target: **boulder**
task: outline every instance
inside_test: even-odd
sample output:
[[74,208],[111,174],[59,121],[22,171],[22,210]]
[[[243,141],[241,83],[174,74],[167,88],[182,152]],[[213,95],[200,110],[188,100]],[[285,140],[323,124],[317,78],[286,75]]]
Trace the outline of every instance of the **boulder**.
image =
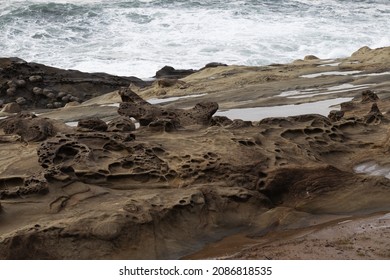
[[364,122],[370,124],[377,124],[381,123],[384,118],[383,114],[381,112],[376,103],[373,103],[371,107],[370,112],[365,116],[364,117]]
[[78,130],[83,131],[107,131],[108,126],[107,125],[104,121],[98,118],[94,117],[90,118],[88,118],[80,120],[78,123]]
[[156,78],[169,78],[180,79],[192,74],[196,72],[195,70],[191,69],[176,69],[170,66],[164,66],[164,67],[157,71],[155,77]]
[[[34,63],[18,63],[19,60],[7,58],[0,58],[0,84],[4,85],[2,91],[2,97],[5,103],[14,102],[17,97],[23,97],[28,101],[23,106],[24,109],[38,109],[51,108],[46,104],[51,103],[54,107],[54,101],[63,101],[61,107],[69,101],[74,101],[81,102],[100,95],[114,91],[123,86],[127,86],[131,83],[140,88],[151,85],[152,81],[146,82],[134,77],[120,77],[102,73],[88,73],[72,70],[65,70]],[[66,96],[65,100],[60,100]]]
[[223,66],[228,66],[227,64],[216,62],[212,62],[207,64],[203,67],[206,68],[213,68]]
[[31,142],[35,142],[42,141],[55,134],[55,130],[51,120],[44,118],[40,118],[32,114],[19,114],[15,116],[9,117],[2,122],[0,128],[3,128],[5,134],[15,134],[20,136],[23,141]]
[[108,125],[107,131],[112,132],[128,132],[136,130],[136,127],[134,123],[129,118],[121,116],[118,117],[110,121]]
[[379,100],[379,98],[373,91],[369,90],[366,90],[362,92],[362,98],[361,103],[375,102]]
[[313,55],[308,55],[304,57],[305,62],[306,61],[311,60],[318,60],[319,58]]
[[344,115],[344,111],[337,110],[333,110],[329,112],[328,118],[332,121],[337,121],[341,120],[341,119]]
[[18,103],[12,102],[13,103],[8,103],[4,105],[1,111],[1,112],[6,113],[17,113],[21,112],[21,109]]

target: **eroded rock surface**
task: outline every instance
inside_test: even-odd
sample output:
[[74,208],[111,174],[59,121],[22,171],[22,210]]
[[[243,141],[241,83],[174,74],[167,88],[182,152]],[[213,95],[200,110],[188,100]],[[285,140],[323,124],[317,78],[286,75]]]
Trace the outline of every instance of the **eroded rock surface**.
[[213,115],[218,109],[218,104],[214,102],[204,102],[196,104],[192,109],[169,109],[157,105],[153,105],[145,101],[138,99],[141,97],[136,97],[135,93],[128,89],[122,88],[119,93],[121,96],[123,101],[120,105],[118,112],[121,115],[134,118],[139,121],[141,126],[147,126],[152,124],[153,128],[157,122],[163,122],[163,120],[171,120],[167,122],[172,122],[171,127],[178,126],[201,125],[209,125]]
[[0,122],[0,126],[6,134],[16,134],[22,137],[21,139],[28,142],[33,141],[41,141],[55,135],[55,129],[53,123],[50,119],[40,118],[33,114],[26,114],[22,113],[15,116],[8,117],[8,118]]
[[[351,100],[332,110],[328,117],[316,114],[303,114],[298,116],[266,118],[254,121],[235,120],[213,115],[219,106],[206,94],[205,101],[178,108],[173,105],[152,105],[127,87],[95,105],[80,104],[72,112],[67,109],[53,110],[52,115],[58,119],[49,119],[26,113],[2,117],[0,121],[0,205],[1,209],[0,246],[0,259],[169,259],[183,257],[198,250],[206,244],[241,231],[255,243],[260,237],[269,242],[291,231],[310,230],[313,225],[342,217],[389,211],[390,199],[390,181],[384,176],[357,174],[354,169],[357,164],[374,161],[387,166],[389,149],[389,127],[388,114],[390,107],[387,84],[381,84],[380,91],[367,92],[362,87],[344,83],[351,77],[343,77],[336,86],[351,96]],[[210,67],[198,72],[185,89],[167,89],[189,91],[208,83],[232,87],[230,95],[235,84],[235,95],[223,96],[223,90],[215,95],[226,104],[233,103],[228,97],[239,97],[240,93],[251,95],[249,100],[236,100],[238,105],[252,105],[253,94],[262,94],[255,83],[265,83],[267,87],[281,86],[272,98],[266,92],[261,100],[286,100],[279,95],[299,83],[303,87],[312,88],[319,80],[326,88],[324,76],[314,80],[298,77],[308,64],[316,71],[320,59],[311,59],[291,65],[274,65],[269,68]],[[4,86],[1,91],[11,96],[34,83],[34,94],[43,95],[46,73],[29,73],[29,77],[22,77]],[[65,125],[65,121],[70,122],[78,121],[79,127],[75,128]],[[83,115],[88,110],[95,110],[92,119]],[[19,64],[27,67],[23,61],[10,61],[9,65]],[[194,83],[206,74],[206,82]],[[142,129],[137,129],[132,118],[139,122]],[[286,73],[298,69],[293,78]],[[121,102],[117,113],[117,103],[120,97]],[[254,83],[245,84],[254,77]],[[45,90],[48,96],[55,92]],[[322,101],[323,95],[314,96]]]
[[64,70],[35,63],[29,63],[20,59],[12,58],[0,58],[0,67],[2,70],[0,73],[0,99],[5,103],[17,102],[23,108],[48,108],[50,109],[62,107],[71,102],[81,102],[102,94],[113,91],[122,86],[127,86],[131,83],[141,87],[151,84],[134,77],[119,77],[101,73],[85,73],[73,70]]

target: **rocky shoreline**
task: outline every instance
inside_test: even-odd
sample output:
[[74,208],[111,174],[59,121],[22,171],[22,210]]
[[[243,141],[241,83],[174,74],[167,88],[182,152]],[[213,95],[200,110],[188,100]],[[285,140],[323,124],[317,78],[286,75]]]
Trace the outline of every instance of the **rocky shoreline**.
[[[154,80],[144,81],[134,77],[117,77],[101,73],[91,74],[53,68],[12,58],[0,58],[0,162],[0,259],[175,259],[179,258],[342,259],[389,259],[386,249],[390,244],[385,235],[389,228],[390,194],[389,136],[390,84],[390,48],[370,49],[365,46],[347,58],[333,59],[320,59],[313,56],[287,64],[258,67],[236,66],[212,63],[199,70],[177,70],[168,66],[157,72]],[[341,247],[343,254],[327,249]]]

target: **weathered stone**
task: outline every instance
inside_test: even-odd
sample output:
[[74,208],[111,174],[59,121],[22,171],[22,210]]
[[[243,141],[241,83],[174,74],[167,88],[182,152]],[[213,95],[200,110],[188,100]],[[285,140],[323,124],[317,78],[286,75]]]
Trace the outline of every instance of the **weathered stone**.
[[72,96],[68,99],[72,102],[79,102],[80,100],[78,97]]
[[107,131],[108,126],[107,125],[105,122],[98,118],[86,118],[88,119],[83,119],[78,122],[78,129],[82,131]]
[[49,137],[53,136],[55,133],[54,128],[52,123],[49,119],[39,118],[32,114],[19,114],[12,117],[7,118],[1,125],[1,126],[6,134],[16,134],[21,136],[22,140],[29,142],[32,141],[40,141],[44,140]]
[[175,119],[158,119],[158,120],[151,122],[148,126],[148,127],[151,131],[158,132],[169,132],[176,131],[179,126],[180,128],[180,126]]
[[164,66],[163,68],[157,71],[155,77],[158,78],[171,78],[180,79],[185,77],[196,72],[195,70],[189,69],[176,69],[170,66]]
[[47,93],[46,96],[50,99],[56,99],[57,97],[55,93],[51,92]]
[[20,79],[15,82],[16,86],[21,88],[26,86],[26,81],[21,79]]
[[32,90],[33,94],[38,95],[43,94],[43,89],[39,87],[34,87]]
[[209,125],[213,115],[218,109],[218,104],[214,102],[204,102],[196,104],[192,109],[170,109],[148,103],[128,88],[122,88],[119,92],[123,102],[120,105],[118,112],[120,115],[132,117],[139,121],[141,126],[147,126],[152,122],[157,121],[160,119],[168,119],[175,120],[175,123],[180,126],[197,125]]
[[362,103],[375,102],[379,100],[379,98],[373,91],[369,90],[366,90],[362,92],[362,99],[361,101]]
[[118,117],[110,121],[108,125],[107,131],[114,132],[128,132],[136,130],[136,127],[132,120],[129,119],[129,118],[121,116]]
[[338,110],[333,110],[329,112],[328,118],[332,121],[337,121],[341,120],[341,119],[344,115],[344,111]]
[[308,55],[304,57],[305,62],[306,61],[311,60],[318,60],[319,58],[313,55]]
[[17,113],[21,112],[21,108],[20,108],[19,104],[18,104],[14,102],[10,103],[8,103],[4,105],[1,111],[1,112],[6,113]]
[[[24,105],[24,109],[32,109],[47,108],[47,103],[54,103],[39,95],[43,94],[43,88],[45,88],[45,96],[50,92],[56,93],[63,92],[57,101],[61,101],[61,98],[70,94],[69,99],[73,96],[72,101],[83,101],[116,90],[122,86],[127,86],[131,83],[138,87],[143,87],[152,84],[152,81],[145,82],[135,77],[120,77],[102,73],[85,73],[73,70],[65,70],[34,63],[18,63],[17,60],[10,58],[0,58],[0,66],[3,70],[0,73],[0,84],[3,84],[2,92],[5,96],[8,89],[8,94],[4,99],[5,103],[15,102],[15,96],[23,96],[28,102]],[[50,93],[48,99],[56,99]],[[16,93],[13,89],[17,89]]]
[[29,77],[29,81],[33,83],[40,82],[43,80],[42,76],[38,75],[34,75]]
[[178,80],[177,79],[163,78],[157,81],[159,87],[171,87],[177,84],[178,82]]
[[62,91],[58,93],[58,97],[61,98],[62,98],[68,95],[67,94],[67,93]]
[[377,103],[373,103],[371,107],[370,112],[364,117],[364,121],[369,124],[377,124],[381,123],[384,118],[384,116],[383,115],[378,107]]
[[223,66],[228,66],[227,64],[216,62],[212,62],[207,64],[203,67],[206,68],[213,68]]
[[16,85],[15,81],[11,80],[10,79],[7,83],[7,86],[10,88],[16,88],[17,85]]
[[19,97],[16,99],[16,103],[20,105],[25,105],[27,102],[25,98],[23,97]]
[[12,88],[8,88],[6,92],[8,96],[12,96],[15,95],[16,91],[16,88],[14,87],[10,87]]
[[61,99],[63,102],[68,103],[70,100],[68,96],[63,96]]
[[63,104],[60,102],[54,102],[53,104],[54,108],[59,108],[63,107]]

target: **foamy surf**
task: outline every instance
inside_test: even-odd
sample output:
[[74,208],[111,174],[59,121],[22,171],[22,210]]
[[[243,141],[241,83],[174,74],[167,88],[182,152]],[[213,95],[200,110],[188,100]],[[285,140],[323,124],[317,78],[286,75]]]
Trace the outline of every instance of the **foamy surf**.
[[128,76],[151,77],[159,69],[165,65],[171,65],[177,68],[199,68],[212,61],[218,61],[230,64],[261,65],[272,63],[284,63],[311,53],[323,58],[345,57],[363,45],[378,47],[390,44],[390,39],[388,30],[390,9],[387,1],[303,1],[291,0],[269,1],[236,1],[228,3],[224,1],[154,1],[50,0],[31,0],[27,1],[3,1],[0,7],[0,55],[5,57],[16,56],[29,61],[33,61],[64,68],[70,68],[90,72],[104,71],[112,74]]

